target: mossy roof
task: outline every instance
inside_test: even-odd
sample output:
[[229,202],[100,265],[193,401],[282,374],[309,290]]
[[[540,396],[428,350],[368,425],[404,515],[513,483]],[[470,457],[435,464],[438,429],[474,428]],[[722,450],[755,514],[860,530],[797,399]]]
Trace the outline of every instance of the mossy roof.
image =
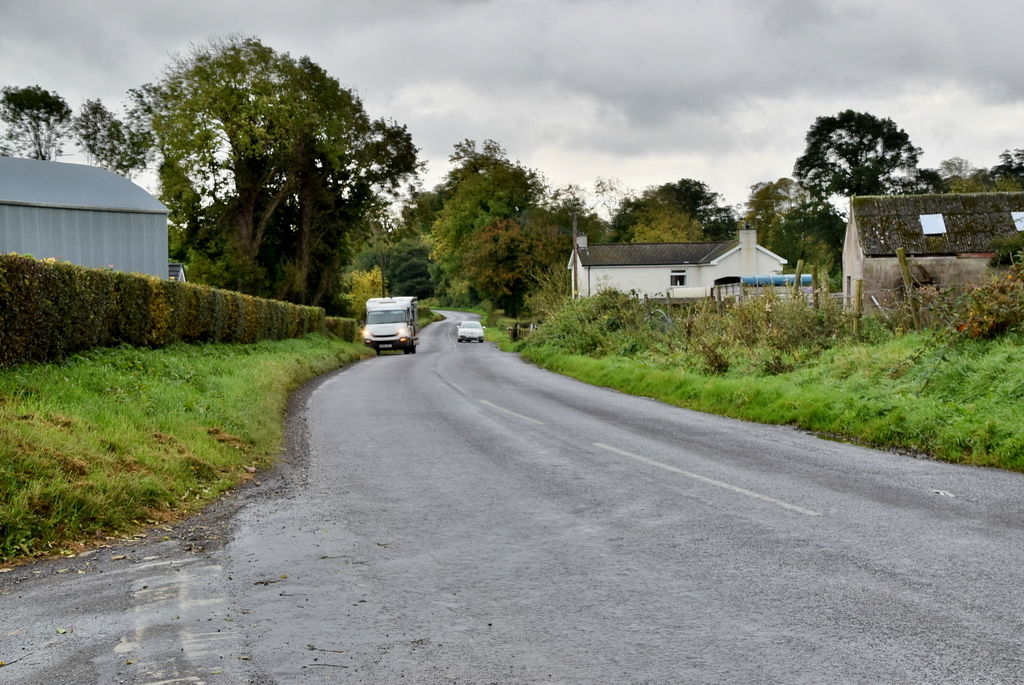
[[595,244],[579,250],[581,264],[586,267],[599,266],[697,265],[709,263],[738,245],[737,240],[722,242],[690,243],[623,243]]
[[[930,255],[991,252],[995,238],[1015,236],[1018,232],[1011,213],[1024,211],[1024,192],[1009,193],[986,193],[855,197],[851,199],[851,221],[855,219],[860,243],[865,255],[869,257],[894,256],[899,247],[904,247],[908,255]],[[941,214],[947,232],[937,235],[924,234],[920,216]]]

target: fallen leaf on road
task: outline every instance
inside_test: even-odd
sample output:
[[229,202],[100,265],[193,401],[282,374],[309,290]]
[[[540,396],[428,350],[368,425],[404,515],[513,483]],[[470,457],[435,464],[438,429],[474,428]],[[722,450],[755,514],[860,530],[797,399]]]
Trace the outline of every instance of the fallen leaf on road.
[[127,555],[116,555],[111,557],[111,561],[113,561],[122,560],[127,558]]
[[67,633],[67,629],[57,628],[56,631],[59,634],[65,634]]

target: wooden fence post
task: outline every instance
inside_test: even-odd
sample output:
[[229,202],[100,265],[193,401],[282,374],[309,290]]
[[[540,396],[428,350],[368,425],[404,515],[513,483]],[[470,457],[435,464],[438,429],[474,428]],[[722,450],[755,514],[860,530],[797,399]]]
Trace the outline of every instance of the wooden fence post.
[[818,311],[820,307],[819,292],[820,285],[819,270],[817,266],[811,266],[812,282],[812,292],[813,310]]
[[922,328],[916,295],[913,285],[911,274],[906,256],[905,248],[901,247],[897,249],[897,256],[900,266],[905,290],[905,294],[909,303],[915,330],[919,332]]

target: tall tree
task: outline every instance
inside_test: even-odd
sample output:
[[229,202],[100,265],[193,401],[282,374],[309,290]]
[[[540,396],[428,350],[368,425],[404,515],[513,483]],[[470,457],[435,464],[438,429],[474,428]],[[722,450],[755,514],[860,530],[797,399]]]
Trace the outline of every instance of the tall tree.
[[68,140],[72,125],[72,110],[63,98],[36,85],[22,88],[7,86],[0,91],[0,120],[6,127],[3,138],[6,143],[0,152],[41,160],[52,161],[63,154],[63,145]]
[[833,265],[838,263],[841,257],[842,241],[845,234],[845,221],[830,203],[812,197],[808,191],[789,178],[781,178],[774,182],[762,182],[752,186],[744,220],[758,231],[758,243],[786,259],[794,266],[799,260],[821,265]]
[[737,217],[731,207],[723,204],[722,196],[712,191],[706,182],[685,178],[676,182],[648,188],[637,197],[627,198],[621,203],[612,221],[612,240],[616,242],[655,242],[676,241],[689,242],[735,238]]
[[1000,156],[1000,163],[992,168],[990,173],[997,186],[1001,185],[1000,190],[1019,190],[1024,187],[1024,149],[1016,149],[1012,151],[1006,149]]
[[390,292],[398,296],[414,296],[422,299],[432,297],[436,291],[429,269],[429,248],[420,240],[416,238],[406,238],[395,244],[390,252],[389,288]]
[[308,58],[294,59],[251,38],[234,37],[214,40],[174,59],[157,85],[140,92],[150,113],[154,135],[162,157],[161,174],[164,201],[172,209],[172,220],[178,231],[174,245],[203,282],[313,305],[328,301],[338,288],[340,269],[363,235],[365,216],[418,171],[417,152],[406,129],[392,122],[369,119],[359,99]]
[[498,219],[473,234],[468,242],[464,263],[467,277],[479,293],[511,316],[517,316],[521,313],[528,294],[540,275],[554,268],[564,268],[571,246],[571,236],[538,216],[522,220]]
[[455,150],[449,159],[453,166],[438,189],[446,199],[431,228],[433,243],[433,257],[449,277],[458,278],[469,240],[478,230],[504,219],[521,219],[528,210],[537,206],[543,201],[546,190],[544,183],[537,173],[509,159],[505,150],[494,140],[485,140],[481,149],[477,149],[475,141],[466,140],[455,145]]
[[86,153],[88,162],[129,178],[146,167],[153,144],[152,132],[146,126],[134,126],[131,119],[125,122],[116,117],[99,99],[87,99],[83,104],[78,115],[74,117],[72,126],[77,139],[75,144]]
[[911,144],[908,134],[888,118],[878,118],[870,114],[847,110],[834,116],[819,116],[806,134],[806,150],[794,165],[794,177],[820,199],[827,199],[833,196],[875,195],[910,192],[919,189],[922,181],[917,165],[921,150]]
[[747,212],[743,218],[750,226],[758,231],[760,236],[767,238],[773,229],[789,212],[809,199],[808,192],[792,179],[783,177],[774,182],[761,182],[753,185],[747,204]]

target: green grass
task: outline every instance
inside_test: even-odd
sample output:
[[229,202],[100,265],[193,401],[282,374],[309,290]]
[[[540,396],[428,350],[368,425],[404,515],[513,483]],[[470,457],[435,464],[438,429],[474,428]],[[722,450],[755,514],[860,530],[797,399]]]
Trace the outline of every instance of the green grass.
[[178,345],[158,350],[123,348],[94,350],[61,363],[0,370],[0,560],[67,550],[89,537],[127,534],[144,523],[172,519],[205,505],[250,476],[251,469],[271,466],[282,440],[282,419],[290,393],[309,379],[367,355],[366,347],[311,335],[304,339],[241,345]]
[[682,407],[763,423],[791,425],[830,436],[882,448],[902,448],[928,454],[944,460],[1024,471],[1024,336],[1015,333],[994,341],[964,340],[951,347],[936,348],[926,335],[905,335],[877,344],[844,343],[802,362],[790,371],[773,375],[752,372],[750,365],[734,364],[722,374],[704,373],[697,364],[616,356],[594,357],[566,354],[554,345],[524,346],[523,355],[541,366],[593,384],[657,399]]

